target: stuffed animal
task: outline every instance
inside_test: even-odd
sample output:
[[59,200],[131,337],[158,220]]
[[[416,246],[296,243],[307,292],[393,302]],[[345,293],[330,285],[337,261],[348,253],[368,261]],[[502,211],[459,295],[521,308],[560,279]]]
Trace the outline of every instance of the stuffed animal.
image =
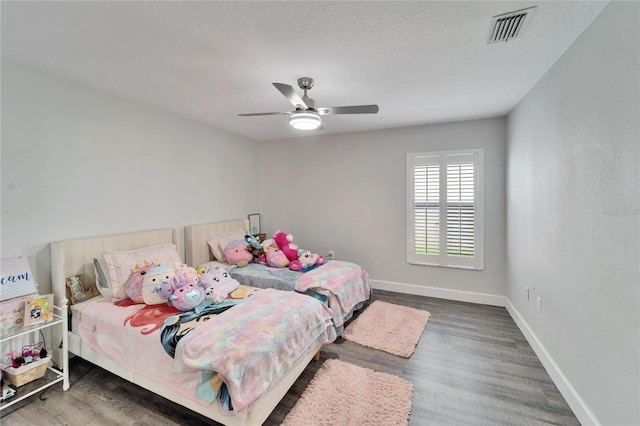
[[168,293],[165,291],[162,296],[158,289],[172,282],[172,278],[174,278],[174,269],[166,266],[159,265],[147,271],[144,275],[142,287],[142,295],[144,303],[148,305],[152,305],[163,304],[167,302],[167,299],[163,297]]
[[275,242],[273,238],[270,238],[265,240],[261,243],[263,250],[264,248],[265,252],[271,249],[272,248],[277,248],[276,242]]
[[215,304],[219,303],[227,298],[228,294],[239,288],[239,282],[230,276],[228,272],[223,268],[217,267],[212,269],[208,269],[200,278],[199,282],[199,286],[203,288],[205,292],[205,299],[210,300]]
[[160,284],[156,285],[155,290],[161,299],[165,300],[170,305],[169,299],[170,297],[173,293],[175,289],[172,282],[170,281],[161,281]]
[[158,266],[157,264],[145,261],[143,266],[136,265],[126,283],[125,287],[125,291],[127,295],[133,302],[138,303],[144,303],[142,292],[142,288],[144,277],[148,271]]
[[205,294],[202,288],[193,284],[189,283],[178,287],[170,297],[169,300],[175,308],[181,311],[186,311],[193,310],[205,301]]
[[307,250],[299,250],[299,255],[298,259],[301,264],[301,270],[306,271],[311,269],[316,266],[320,266],[320,265],[324,264],[324,257],[314,253],[310,252]]
[[[306,250],[299,250],[297,246],[292,243],[293,238],[291,234],[286,234],[283,232],[279,231],[274,234],[273,238],[277,245],[283,252],[289,260],[289,269],[296,271],[301,271],[306,270],[316,265],[320,265],[324,263],[324,257],[312,253]],[[304,259],[300,259],[301,253],[305,256]]]
[[276,248],[275,249],[271,249],[265,254],[266,264],[275,268],[281,268],[289,266],[290,262],[286,255],[280,249]]
[[284,232],[278,231],[273,235],[273,239],[278,247],[287,257],[289,261],[293,261],[298,259],[298,247],[292,243],[293,238],[291,234],[285,234]]
[[178,266],[175,272],[175,277],[179,279],[174,282],[178,282],[184,285],[188,283],[192,284],[197,285],[199,281],[199,276],[196,269],[185,264],[181,264],[183,265]]
[[253,256],[247,249],[247,243],[243,240],[236,240],[230,242],[227,246],[224,251],[225,256],[227,260],[230,265],[236,265],[239,267],[243,267],[247,266],[249,262],[253,261]]
[[245,240],[247,243],[247,250],[252,254],[254,262],[259,262],[261,258],[265,255],[265,251],[262,245],[256,237],[251,235],[245,235]]

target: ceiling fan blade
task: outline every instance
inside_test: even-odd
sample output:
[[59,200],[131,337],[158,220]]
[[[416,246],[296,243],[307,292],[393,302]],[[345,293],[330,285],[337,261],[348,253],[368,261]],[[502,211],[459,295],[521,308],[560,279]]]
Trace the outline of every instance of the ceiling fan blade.
[[320,115],[335,114],[376,114],[379,110],[379,106],[374,104],[372,105],[344,106],[340,107],[323,107],[316,109]]
[[292,113],[290,112],[266,112],[264,113],[248,113],[238,114],[238,116],[257,116],[276,115],[288,115]]
[[292,86],[286,84],[280,83],[272,83],[289,101],[297,109],[308,109],[307,105],[302,99],[295,91]]

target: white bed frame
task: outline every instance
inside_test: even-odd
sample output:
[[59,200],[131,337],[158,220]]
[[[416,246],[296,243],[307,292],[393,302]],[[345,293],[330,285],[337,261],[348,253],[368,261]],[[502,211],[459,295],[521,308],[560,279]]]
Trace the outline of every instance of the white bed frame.
[[248,233],[249,225],[247,220],[234,220],[227,221],[186,226],[184,228],[186,263],[191,266],[196,267],[211,261],[214,259],[208,243],[211,238],[235,231],[239,230],[243,230]]
[[[79,334],[68,332],[68,351],[78,356],[148,390],[218,422],[228,425],[258,425],[263,423],[304,370],[308,364],[319,352],[321,344],[302,355],[298,362],[262,397],[253,406],[246,419],[233,415],[223,414],[217,403],[207,406],[202,405],[147,377],[136,373],[120,365],[103,355],[94,351],[81,339]],[[96,283],[92,260],[108,250],[130,250],[163,243],[177,243],[179,235],[176,229],[156,230],[55,242],[51,243],[52,287],[56,301],[66,298],[67,289],[65,283],[66,277],[83,273],[86,283]],[[222,234],[237,229],[244,229],[246,221],[223,222],[213,227]],[[53,355],[61,360],[63,353],[59,350]],[[243,225],[237,228],[239,222]]]

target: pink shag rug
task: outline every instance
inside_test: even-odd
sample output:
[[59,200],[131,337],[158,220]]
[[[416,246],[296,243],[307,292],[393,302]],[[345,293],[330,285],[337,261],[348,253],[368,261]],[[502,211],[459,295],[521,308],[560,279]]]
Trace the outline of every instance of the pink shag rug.
[[375,300],[371,305],[364,310],[351,324],[347,326],[342,335],[344,339],[369,347],[387,352],[402,357],[409,358],[414,352],[430,316],[429,312],[422,310]]
[[329,426],[352,425],[356,426],[369,425],[407,425],[411,411],[413,394],[413,384],[397,376],[364,368],[337,360],[329,359],[322,365],[282,424],[282,426],[313,426],[318,425]]

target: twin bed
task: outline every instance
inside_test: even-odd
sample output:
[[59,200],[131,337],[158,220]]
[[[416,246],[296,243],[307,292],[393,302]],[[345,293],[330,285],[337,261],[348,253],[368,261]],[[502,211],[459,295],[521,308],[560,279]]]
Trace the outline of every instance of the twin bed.
[[[299,292],[274,290],[270,284],[231,307],[215,308],[199,313],[196,319],[165,306],[150,307],[143,304],[116,305],[111,297],[97,297],[72,306],[72,328],[68,335],[69,352],[162,396],[218,422],[229,425],[262,424],[323,345],[334,340],[354,310],[362,308],[370,296],[370,285],[365,272],[358,265],[332,261],[300,277],[316,275],[316,281],[308,279],[309,290],[316,298]],[[66,297],[66,277],[83,274],[87,283],[96,282],[94,261],[108,251],[123,252],[159,245],[177,244],[183,236],[173,228],[108,236],[55,242],[51,244],[53,292],[58,301]],[[196,267],[215,261],[208,244],[212,238],[248,228],[245,220],[237,220],[184,227],[185,264]],[[192,330],[174,343],[170,351],[160,343],[175,322],[176,333]],[[202,324],[198,327],[180,326],[183,320]],[[294,323],[302,323],[302,327],[293,327]]]

